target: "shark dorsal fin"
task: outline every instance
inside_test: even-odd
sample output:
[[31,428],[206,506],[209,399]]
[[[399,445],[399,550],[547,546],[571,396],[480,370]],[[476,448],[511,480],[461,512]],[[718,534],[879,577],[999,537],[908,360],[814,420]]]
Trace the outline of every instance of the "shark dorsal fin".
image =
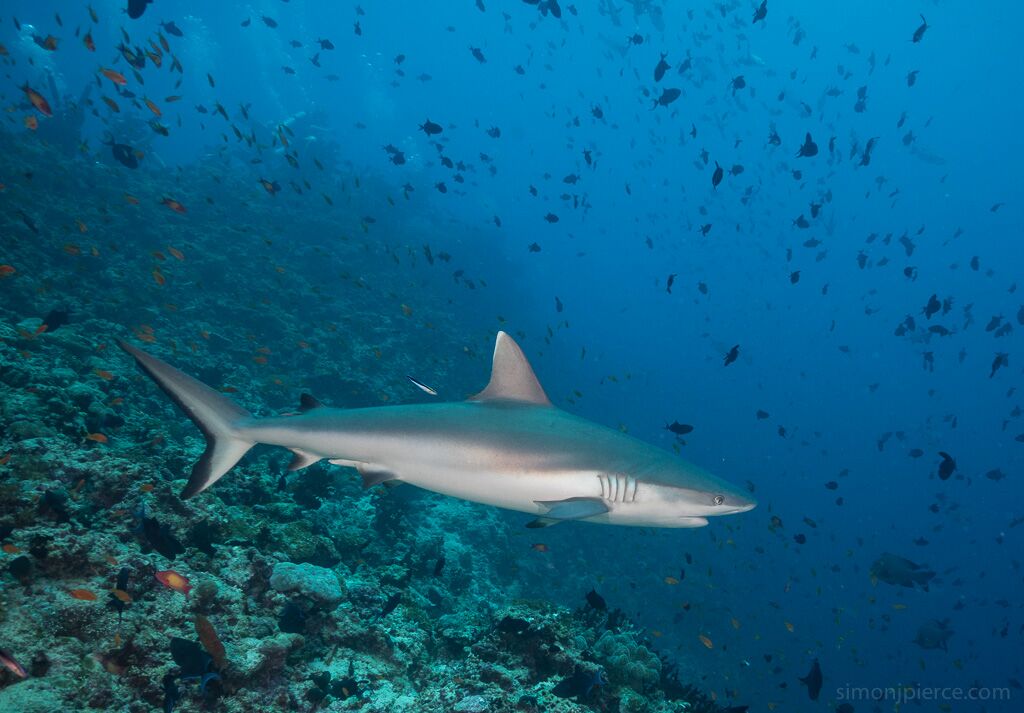
[[551,404],[521,349],[507,333],[498,331],[493,357],[491,378],[486,388],[471,398],[472,401],[515,401],[547,406]]

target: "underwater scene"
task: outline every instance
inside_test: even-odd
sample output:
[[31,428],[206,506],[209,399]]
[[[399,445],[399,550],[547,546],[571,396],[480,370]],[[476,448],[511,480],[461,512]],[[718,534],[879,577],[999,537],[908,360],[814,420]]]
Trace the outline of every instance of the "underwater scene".
[[1024,278],[1018,28],[1024,15],[1014,3],[769,0],[259,0],[194,3],[181,0],[3,0],[0,20],[0,713],[317,711],[507,713],[1013,712],[1022,710],[1024,671],[1024,395],[1021,391]]

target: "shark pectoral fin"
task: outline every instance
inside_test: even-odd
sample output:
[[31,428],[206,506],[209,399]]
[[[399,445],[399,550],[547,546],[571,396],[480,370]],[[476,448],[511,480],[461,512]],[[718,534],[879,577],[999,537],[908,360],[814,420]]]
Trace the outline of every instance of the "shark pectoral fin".
[[556,501],[534,501],[538,505],[549,508],[542,519],[563,520],[578,520],[606,513],[610,510],[607,505],[601,498],[593,497],[575,497]]
[[374,467],[368,464],[359,464],[355,467],[362,477],[364,490],[379,484],[393,482],[397,485],[397,475],[392,472]]
[[321,456],[293,448],[294,455],[288,466],[288,471],[293,472],[307,467],[321,460]]

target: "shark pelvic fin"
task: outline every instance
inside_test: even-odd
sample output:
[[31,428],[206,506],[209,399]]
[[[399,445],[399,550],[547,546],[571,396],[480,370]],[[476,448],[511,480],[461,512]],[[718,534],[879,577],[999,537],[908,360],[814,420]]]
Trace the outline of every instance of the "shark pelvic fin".
[[394,473],[386,470],[380,469],[368,464],[360,464],[355,467],[362,477],[364,490],[382,483],[388,484],[391,481],[396,481],[397,477]]
[[540,520],[554,520],[558,521],[569,520],[578,520],[606,513],[610,510],[607,505],[601,498],[593,497],[575,497],[556,501],[534,501],[539,505],[549,509]]
[[321,460],[321,456],[311,453],[297,450],[293,450],[294,455],[288,466],[288,471],[293,472],[305,468]]
[[506,332],[499,331],[497,337],[493,356],[491,378],[486,388],[471,398],[470,401],[515,401],[547,406],[551,404],[520,347],[516,343]]

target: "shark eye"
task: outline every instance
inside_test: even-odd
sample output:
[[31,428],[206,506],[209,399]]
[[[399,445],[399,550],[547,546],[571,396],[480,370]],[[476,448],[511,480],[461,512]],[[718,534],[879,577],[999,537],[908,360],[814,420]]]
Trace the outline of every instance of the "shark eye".
[[714,495],[713,501],[714,505],[718,506],[723,504],[725,500],[724,496],[720,495],[716,495],[715,497]]

